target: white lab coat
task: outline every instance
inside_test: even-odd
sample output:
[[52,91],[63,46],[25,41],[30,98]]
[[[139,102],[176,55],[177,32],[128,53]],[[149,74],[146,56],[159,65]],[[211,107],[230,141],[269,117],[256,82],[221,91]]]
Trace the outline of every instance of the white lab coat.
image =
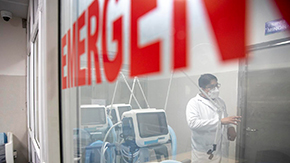
[[[221,162],[221,158],[223,158],[222,162],[226,162],[228,157],[228,148],[229,142],[227,139],[227,126],[221,125],[217,142],[217,148],[214,153],[214,158],[211,160],[208,159],[209,155],[208,156],[207,151],[213,147],[214,142],[218,123],[221,123],[219,119],[219,114],[216,106],[210,101],[204,98],[198,94],[188,102],[186,109],[186,116],[188,125],[191,130],[191,136],[192,158],[192,163],[218,162],[217,163]],[[223,112],[220,112],[221,118],[227,117],[226,106],[223,100],[217,97],[214,101],[219,105]]]

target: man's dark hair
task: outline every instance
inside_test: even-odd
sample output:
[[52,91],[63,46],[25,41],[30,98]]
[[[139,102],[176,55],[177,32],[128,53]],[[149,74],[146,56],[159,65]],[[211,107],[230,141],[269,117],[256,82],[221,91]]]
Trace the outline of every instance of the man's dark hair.
[[198,83],[199,87],[203,88],[207,88],[205,87],[210,84],[213,79],[217,81],[217,77],[211,74],[203,74],[203,76],[202,74],[198,80]]

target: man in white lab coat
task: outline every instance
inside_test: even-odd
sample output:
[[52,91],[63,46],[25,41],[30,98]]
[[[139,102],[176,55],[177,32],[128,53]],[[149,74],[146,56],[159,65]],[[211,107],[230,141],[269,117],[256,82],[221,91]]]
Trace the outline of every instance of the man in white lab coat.
[[[215,76],[211,74],[204,74],[199,78],[198,82],[199,86],[208,96],[208,97],[201,92],[189,101],[186,108],[186,114],[187,122],[191,130],[191,136],[192,158],[192,163],[204,163],[208,162],[221,163],[222,158],[228,158],[228,151],[229,141],[234,141],[236,137],[235,129],[232,125],[237,125],[237,122],[240,122],[240,116],[232,116],[228,117],[226,109],[226,105],[222,99],[218,97],[220,84]],[[212,159],[209,159],[209,155],[207,153],[209,149],[213,149],[213,145],[215,141],[216,133],[217,129],[218,131],[216,141],[217,146],[216,151],[213,152],[214,156]],[[208,98],[209,96],[215,103],[214,105]]]

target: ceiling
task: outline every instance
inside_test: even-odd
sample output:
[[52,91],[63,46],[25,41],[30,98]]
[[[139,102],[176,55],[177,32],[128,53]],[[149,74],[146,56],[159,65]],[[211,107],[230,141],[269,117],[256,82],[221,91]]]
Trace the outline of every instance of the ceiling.
[[15,16],[16,17],[25,18],[26,20],[27,16],[28,6],[29,0],[0,0],[0,9],[1,11],[4,10],[8,11],[12,13],[13,17]]

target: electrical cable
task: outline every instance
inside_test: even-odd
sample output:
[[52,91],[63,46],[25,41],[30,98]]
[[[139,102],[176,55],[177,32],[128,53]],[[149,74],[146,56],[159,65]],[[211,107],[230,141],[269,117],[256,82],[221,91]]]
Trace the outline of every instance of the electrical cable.
[[127,152],[125,149],[122,149],[121,152],[123,160],[125,156],[128,160],[132,160],[133,163],[137,161],[138,159],[138,155],[140,154],[140,150],[137,151],[132,154]]
[[111,130],[118,125],[122,123],[122,121],[121,121],[117,123],[112,126],[107,132],[103,140],[103,142],[105,142]]
[[130,163],[127,161],[126,160],[123,156],[122,154],[122,158],[125,163]]

